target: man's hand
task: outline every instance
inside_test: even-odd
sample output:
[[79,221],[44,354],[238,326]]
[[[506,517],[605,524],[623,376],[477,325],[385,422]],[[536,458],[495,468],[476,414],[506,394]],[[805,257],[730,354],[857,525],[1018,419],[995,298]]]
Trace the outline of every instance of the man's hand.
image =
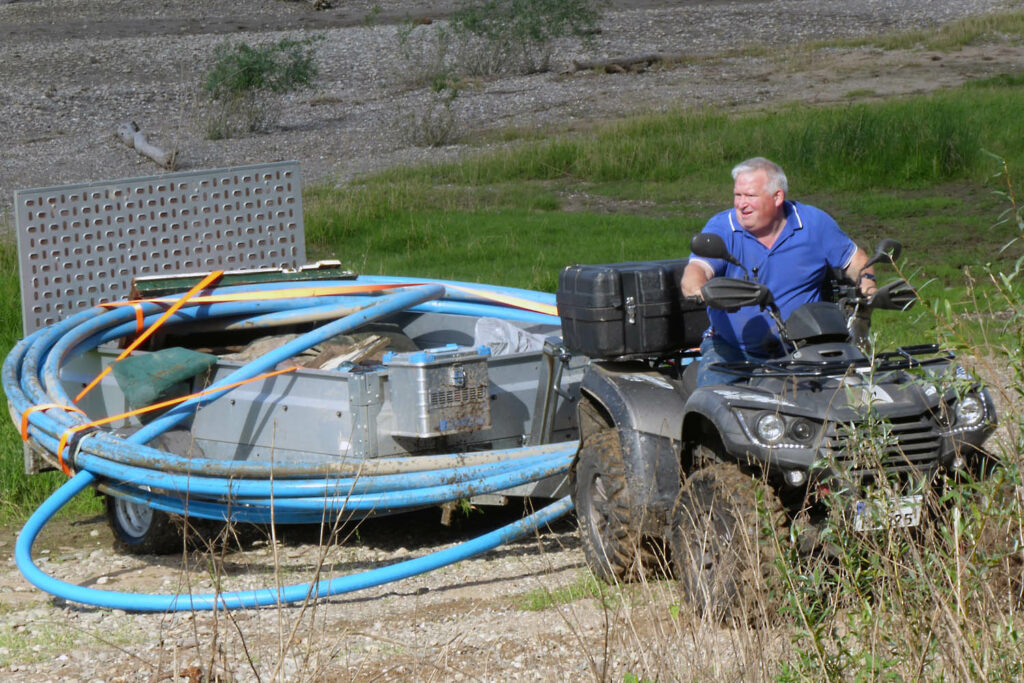
[[874,271],[872,266],[866,266],[869,259],[868,254],[858,247],[845,269],[845,273],[850,279],[858,284],[858,288],[865,297],[870,297],[877,289],[877,284],[875,278]]
[[681,290],[684,297],[695,299],[698,301],[703,301],[703,296],[701,290],[703,286],[713,275],[710,266],[706,263],[702,261],[692,261],[687,264],[681,280]]
[[877,285],[875,277],[873,273],[862,273],[860,279],[859,287],[860,291],[866,298],[870,298],[877,290]]

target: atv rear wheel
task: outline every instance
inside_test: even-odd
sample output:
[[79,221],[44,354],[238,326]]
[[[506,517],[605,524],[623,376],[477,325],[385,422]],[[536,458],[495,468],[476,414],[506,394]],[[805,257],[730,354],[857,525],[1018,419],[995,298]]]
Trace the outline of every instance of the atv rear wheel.
[[777,540],[785,519],[781,503],[771,488],[731,464],[712,464],[691,474],[682,487],[669,537],[673,568],[684,595],[696,612],[718,622],[740,619],[748,620],[771,610],[757,608],[769,605],[777,552]]
[[620,441],[617,431],[607,427],[584,439],[576,464],[570,472],[570,486],[579,524],[585,558],[593,573],[606,582],[628,581],[639,578],[656,565],[656,556],[649,548],[645,548],[638,520],[634,519],[630,505]]

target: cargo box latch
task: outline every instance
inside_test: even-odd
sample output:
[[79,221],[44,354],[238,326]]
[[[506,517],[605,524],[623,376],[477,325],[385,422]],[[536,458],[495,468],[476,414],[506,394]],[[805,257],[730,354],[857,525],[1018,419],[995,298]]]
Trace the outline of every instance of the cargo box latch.
[[627,318],[627,324],[636,324],[636,314],[637,308],[635,296],[627,296],[625,299],[625,311]]

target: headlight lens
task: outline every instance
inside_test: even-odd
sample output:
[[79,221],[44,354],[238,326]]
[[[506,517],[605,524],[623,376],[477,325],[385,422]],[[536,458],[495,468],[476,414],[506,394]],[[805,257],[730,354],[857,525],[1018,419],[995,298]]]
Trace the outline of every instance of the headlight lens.
[[956,408],[957,425],[960,427],[972,427],[981,423],[984,417],[985,410],[983,402],[975,395],[967,395],[958,402]]
[[782,439],[785,433],[785,425],[782,419],[778,415],[772,414],[766,414],[758,418],[756,425],[757,434],[760,439],[767,443],[775,443]]
[[790,431],[794,438],[801,441],[809,441],[814,435],[815,431],[813,425],[806,420],[801,419],[794,422]]

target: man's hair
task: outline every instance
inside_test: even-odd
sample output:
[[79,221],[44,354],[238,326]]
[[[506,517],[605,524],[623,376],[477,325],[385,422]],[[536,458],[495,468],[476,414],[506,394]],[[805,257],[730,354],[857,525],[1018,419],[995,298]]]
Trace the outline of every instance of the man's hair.
[[740,174],[758,171],[764,171],[767,176],[765,189],[770,195],[780,189],[788,195],[788,180],[782,168],[774,162],[762,157],[754,157],[741,162],[732,169],[732,177],[734,181]]

